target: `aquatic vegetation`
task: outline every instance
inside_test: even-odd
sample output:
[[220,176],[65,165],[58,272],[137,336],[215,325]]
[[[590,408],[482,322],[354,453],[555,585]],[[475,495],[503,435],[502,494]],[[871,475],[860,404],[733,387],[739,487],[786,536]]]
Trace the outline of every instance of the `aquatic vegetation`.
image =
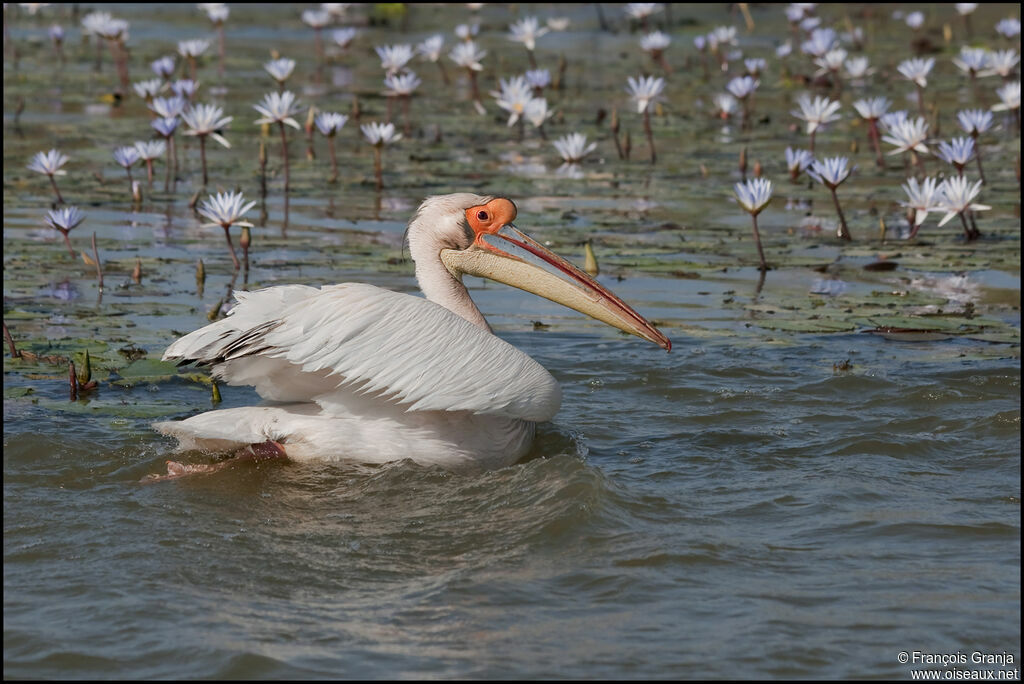
[[252,228],[252,224],[241,219],[255,204],[254,200],[246,204],[243,194],[238,192],[212,194],[197,208],[198,212],[210,221],[206,226],[219,226],[223,228],[225,236],[236,272],[240,265],[235,253],[230,234],[230,228],[235,225]]
[[204,104],[198,104],[181,114],[182,118],[189,129],[184,135],[195,136],[199,138],[203,173],[203,186],[207,186],[208,178],[205,145],[206,138],[210,137],[226,148],[231,148],[230,143],[218,132],[232,122],[233,117],[225,117],[222,108],[214,105]]
[[627,91],[636,102],[638,113],[643,113],[644,129],[648,142],[650,153],[650,160],[653,165],[656,161],[656,152],[650,122],[650,105],[661,97],[664,90],[665,82],[663,78],[650,76],[650,77],[641,76],[637,78],[627,77]]
[[534,54],[536,46],[536,40],[550,31],[547,27],[541,27],[537,18],[532,16],[521,18],[509,26],[510,33],[509,37],[510,41],[522,43],[527,51],[530,64],[533,69],[537,68],[536,60]]
[[974,139],[969,137],[957,137],[948,142],[944,141],[940,141],[935,155],[944,161],[954,166],[957,170],[959,176],[963,176],[964,168],[969,161],[974,157],[975,149]]
[[337,181],[338,175],[337,159],[334,140],[337,134],[342,128],[348,120],[347,116],[342,114],[329,112],[322,112],[317,114],[314,121],[317,128],[323,136],[327,138],[332,167],[332,175],[328,182],[333,183]]
[[301,131],[301,126],[292,116],[298,112],[298,106],[295,100],[295,95],[290,90],[278,93],[267,93],[262,102],[253,106],[263,117],[254,121],[258,124],[278,124],[280,129],[282,148],[282,160],[285,176],[284,189],[287,194],[290,188],[290,171],[285,124]]
[[412,70],[401,74],[388,74],[383,81],[387,89],[384,94],[389,98],[398,98],[402,104],[404,130],[406,135],[411,134],[411,125],[409,117],[410,104],[412,95],[422,82],[420,78]]
[[444,37],[440,34],[436,34],[427,38],[416,46],[416,51],[420,54],[428,61],[437,64],[445,85],[449,85],[450,81],[442,59],[440,59],[442,51],[444,47]]
[[837,213],[840,219],[839,237],[847,241],[852,240],[846,221],[839,202],[836,190],[844,181],[848,179],[853,169],[849,165],[849,160],[845,157],[833,157],[814,161],[808,170],[808,174],[816,181],[829,189],[831,193]]
[[935,62],[934,58],[914,58],[905,60],[898,65],[897,69],[902,76],[916,85],[919,111],[922,117],[926,116],[924,100],[924,89],[927,85],[927,78],[934,66]]
[[857,112],[868,124],[869,137],[872,142],[876,155],[876,164],[881,168],[885,168],[884,158],[881,151],[880,142],[880,135],[878,127],[878,122],[886,113],[891,104],[887,97],[875,97],[855,101],[853,105]]
[[911,228],[909,237],[914,238],[929,213],[940,209],[941,194],[938,180],[927,176],[920,185],[916,178],[911,177],[901,186],[907,195],[908,200],[899,204],[908,208],[908,220]]
[[149,184],[152,185],[153,177],[153,160],[163,156],[167,147],[167,143],[163,140],[155,140],[153,141],[136,141],[135,147],[141,160],[145,162],[147,169],[147,176]]
[[772,193],[772,184],[769,180],[762,178],[752,179],[741,183],[737,183],[734,187],[735,194],[740,205],[751,215],[755,240],[760,262],[760,270],[765,272],[768,268],[764,254],[757,223],[757,215],[769,204]]
[[993,125],[993,117],[992,112],[980,109],[974,110],[960,110],[957,115],[957,120],[962,130],[970,135],[975,142],[976,158],[980,177],[983,182],[986,179],[982,165],[982,159],[981,146],[977,143],[981,134],[987,132]]
[[664,56],[665,51],[671,43],[670,37],[660,31],[655,31],[644,36],[640,42],[641,49],[650,54],[652,60],[657,64],[668,74],[672,71]]
[[56,149],[52,149],[47,152],[40,152],[35,155],[26,167],[29,169],[48,176],[55,194],[59,203],[64,202],[55,180],[55,176],[68,174],[62,168],[70,159]]
[[295,60],[287,58],[280,58],[271,61],[264,64],[264,69],[278,84],[283,91],[286,81],[293,72],[296,64]]
[[141,159],[139,151],[135,146],[124,146],[115,149],[113,153],[114,160],[125,169],[128,179],[130,192],[134,195],[133,181],[131,171],[131,167]]
[[810,151],[799,149],[795,150],[787,146],[785,153],[786,163],[792,182],[797,182],[801,173],[805,171],[814,161],[813,155]]
[[552,142],[564,161],[570,163],[577,163],[596,148],[596,143],[592,142],[588,144],[586,135],[578,133],[572,133]]
[[929,153],[928,148],[925,144],[929,125],[923,116],[913,119],[905,118],[892,120],[888,133],[882,137],[884,141],[894,145],[895,149],[889,152],[890,155],[909,152],[913,162],[924,176],[926,172],[920,154]]
[[818,129],[827,124],[841,119],[840,115],[836,113],[841,105],[840,101],[832,101],[827,98],[818,96],[812,100],[808,94],[802,94],[797,101],[800,110],[790,112],[796,117],[806,122],[806,130],[810,138],[810,153],[814,155],[815,143],[815,135]]
[[965,236],[968,241],[979,238],[982,234],[975,228],[969,227],[964,212],[990,210],[991,206],[974,203],[974,199],[980,194],[983,182],[979,180],[972,185],[966,177],[959,176],[945,179],[939,187],[939,209],[948,213],[939,222],[940,227],[944,225],[955,216],[960,216]]
[[402,134],[396,132],[393,123],[370,122],[361,126],[361,130],[374,151],[376,185],[378,192],[383,188],[382,171],[382,151],[384,146],[395,143],[402,138]]
[[51,227],[59,231],[63,237],[71,258],[75,260],[75,253],[71,246],[69,238],[69,232],[84,221],[85,215],[76,206],[69,206],[49,211],[45,219],[46,223]]
[[461,67],[465,68],[470,80],[473,103],[478,113],[482,115],[486,113],[480,98],[476,72],[483,70],[481,60],[486,56],[487,52],[477,47],[471,39],[456,45],[449,54],[449,58]]

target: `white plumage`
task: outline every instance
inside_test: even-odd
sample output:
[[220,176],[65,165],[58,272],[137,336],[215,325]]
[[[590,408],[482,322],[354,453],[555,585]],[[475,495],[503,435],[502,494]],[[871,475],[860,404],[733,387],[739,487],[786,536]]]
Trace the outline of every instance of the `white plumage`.
[[[181,338],[165,350],[164,359],[213,365],[213,374],[231,385],[251,385],[265,401],[265,405],[210,411],[182,421],[156,423],[158,431],[177,437],[181,448],[223,451],[272,441],[292,459],[353,460],[376,463],[402,459],[454,468],[493,468],[512,464],[528,452],[537,422],[553,419],[560,406],[561,390],[552,376],[528,356],[492,334],[461,281],[462,272],[442,263],[442,250],[454,261],[463,253],[482,250],[478,236],[510,226],[516,210],[509,200],[463,194],[427,198],[410,225],[409,240],[421,287],[432,301],[355,282],[317,288],[294,284],[235,294],[237,303],[227,317]],[[473,255],[498,263],[511,258],[502,254]],[[594,299],[603,305],[604,295],[596,292]]]

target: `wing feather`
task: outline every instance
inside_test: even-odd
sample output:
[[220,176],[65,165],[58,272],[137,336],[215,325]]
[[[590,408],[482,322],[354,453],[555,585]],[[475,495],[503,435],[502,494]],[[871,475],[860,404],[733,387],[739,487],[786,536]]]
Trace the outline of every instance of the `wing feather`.
[[179,339],[167,349],[163,359],[214,364],[214,373],[231,384],[252,384],[263,398],[279,401],[314,401],[326,407],[364,397],[391,402],[411,411],[465,411],[537,421],[548,420],[557,412],[561,398],[558,384],[544,368],[518,349],[440,306],[424,299],[363,284],[350,283],[320,288],[292,285],[236,294],[237,304],[227,317]]

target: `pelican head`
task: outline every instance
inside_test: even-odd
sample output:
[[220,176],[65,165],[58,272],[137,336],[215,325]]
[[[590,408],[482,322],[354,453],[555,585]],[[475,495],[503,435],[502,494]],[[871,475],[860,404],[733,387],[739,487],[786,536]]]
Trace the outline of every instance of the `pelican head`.
[[672,349],[670,340],[633,309],[593,278],[522,232],[513,223],[518,213],[515,204],[507,198],[459,193],[426,198],[409,225],[408,240],[420,285],[427,297],[486,329],[487,324],[469,298],[461,279],[464,274],[487,278],[533,293],[652,342],[667,350]]

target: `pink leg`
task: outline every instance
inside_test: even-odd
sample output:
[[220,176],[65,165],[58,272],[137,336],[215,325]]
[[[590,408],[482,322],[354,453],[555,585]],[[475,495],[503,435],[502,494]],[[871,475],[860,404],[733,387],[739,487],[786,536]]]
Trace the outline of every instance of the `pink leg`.
[[149,483],[177,478],[193,474],[205,474],[212,473],[245,460],[260,462],[278,458],[288,458],[284,448],[279,442],[269,441],[263,443],[250,445],[235,452],[231,457],[214,464],[186,464],[171,460],[166,461],[167,475],[147,475],[141,482]]

